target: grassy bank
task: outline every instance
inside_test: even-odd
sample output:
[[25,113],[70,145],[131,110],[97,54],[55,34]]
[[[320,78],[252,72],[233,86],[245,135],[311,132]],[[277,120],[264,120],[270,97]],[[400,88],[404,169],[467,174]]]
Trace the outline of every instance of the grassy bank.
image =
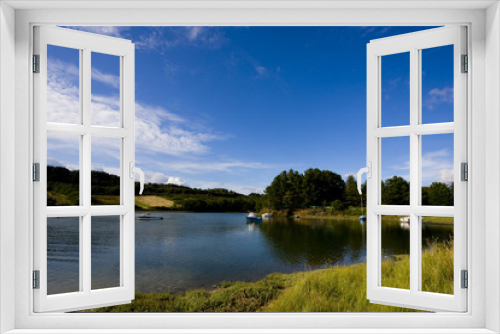
[[[410,312],[415,310],[372,304],[366,299],[366,264],[355,265],[288,274],[274,273],[256,282],[225,282],[212,290],[192,290],[184,294],[174,295],[166,293],[136,293],[136,298],[131,304],[88,310],[92,312]],[[422,261],[423,280],[422,285],[424,291],[447,293],[453,293],[453,243],[434,244],[423,254]],[[384,286],[402,288],[409,288],[409,256],[396,256],[383,262],[382,281]]]
[[[291,210],[275,210],[264,208],[260,213],[272,212],[274,216],[281,217],[293,217],[298,214],[301,218],[312,219],[354,219],[358,220],[361,215],[366,215],[366,207],[362,211],[360,207],[351,207],[343,211],[335,211],[331,209],[322,209],[316,208]],[[451,224],[452,225],[454,221],[453,217],[423,217],[423,221],[427,223],[431,223],[447,225]],[[391,219],[398,220],[403,216],[392,216],[392,219],[385,215],[384,219]]]

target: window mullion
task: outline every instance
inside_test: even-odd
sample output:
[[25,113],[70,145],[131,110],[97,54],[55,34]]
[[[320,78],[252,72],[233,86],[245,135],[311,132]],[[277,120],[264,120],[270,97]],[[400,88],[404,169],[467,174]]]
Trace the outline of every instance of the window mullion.
[[413,209],[420,204],[420,167],[420,137],[414,131],[420,122],[419,98],[420,96],[420,58],[418,49],[412,49],[410,52],[410,127],[411,129],[410,138],[410,223],[410,290],[413,294],[418,291],[420,279],[420,264],[421,260],[419,251],[420,219],[414,212]]
[[[90,115],[91,97],[91,51],[87,48],[82,51],[81,70],[81,113],[83,126],[88,129],[91,125]],[[81,267],[83,291],[87,293],[91,292],[91,217],[90,212],[86,212],[82,219],[82,241],[80,245],[80,252],[82,255]],[[83,206],[90,209],[91,203],[91,135],[89,130],[82,137],[81,160],[81,193]]]

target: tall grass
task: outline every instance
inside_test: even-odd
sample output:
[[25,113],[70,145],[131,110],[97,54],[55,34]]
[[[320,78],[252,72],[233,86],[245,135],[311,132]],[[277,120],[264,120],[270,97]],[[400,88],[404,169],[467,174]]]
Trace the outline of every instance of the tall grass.
[[[416,310],[372,304],[368,301],[366,295],[366,263],[290,274],[274,273],[259,281],[251,283],[243,282],[224,282],[212,291],[204,290],[193,290],[180,295],[146,293],[136,293],[136,299],[129,304],[90,310],[92,312],[412,312]],[[432,243],[422,256],[423,290],[442,293],[453,293],[453,241],[442,243]],[[383,262],[382,281],[384,286],[404,288],[409,288],[409,256],[402,255]]]

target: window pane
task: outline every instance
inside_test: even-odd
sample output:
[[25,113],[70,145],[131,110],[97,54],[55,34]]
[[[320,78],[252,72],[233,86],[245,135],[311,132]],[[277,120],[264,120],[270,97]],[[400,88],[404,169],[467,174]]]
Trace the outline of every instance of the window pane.
[[409,205],[409,193],[410,189],[409,178],[410,172],[409,168],[410,144],[409,137],[390,137],[390,138],[381,138],[381,167],[382,189],[382,205]]
[[448,45],[434,48],[424,49],[421,52],[422,62],[421,60],[422,68],[422,122],[423,124],[445,122],[454,122],[454,74],[453,70],[454,66],[454,49],[453,45]]
[[47,206],[74,206],[79,205],[79,187],[80,183],[79,174],[80,146],[80,135],[60,134],[47,133]]
[[422,232],[422,291],[449,294],[454,294],[454,245],[453,241],[454,227],[454,221],[453,217],[423,217]]
[[79,68],[80,56],[80,50],[57,46],[47,45],[47,122],[59,123],[80,124],[80,72]]
[[410,125],[410,119],[410,52],[381,56],[381,110],[382,127]]
[[91,160],[92,175],[91,176],[91,195],[92,205],[120,205],[120,180],[121,172],[120,165],[121,143],[121,138],[94,137],[92,137]]
[[91,124],[97,126],[120,127],[121,123],[120,116],[121,103],[120,102],[120,57],[118,56],[92,52],[91,59],[92,64],[91,79]]
[[91,289],[98,289],[116,287],[120,287],[120,234],[121,216],[93,216],[91,222],[91,245],[92,280]]
[[381,216],[381,241],[382,245],[381,282],[381,286],[395,288],[406,289],[410,289],[410,261],[409,254],[410,238],[409,221],[406,217],[392,216]]
[[425,135],[421,137],[422,147],[422,205],[445,206],[454,206],[454,134],[439,134],[437,135]]
[[80,217],[59,217],[57,218],[47,218],[47,291],[48,295],[80,291],[80,282],[79,278],[80,272]]

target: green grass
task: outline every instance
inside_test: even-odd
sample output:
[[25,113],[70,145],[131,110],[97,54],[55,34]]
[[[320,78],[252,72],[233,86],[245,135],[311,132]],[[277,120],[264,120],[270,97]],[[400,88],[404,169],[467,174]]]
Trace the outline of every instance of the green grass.
[[428,223],[444,224],[449,225],[453,225],[454,223],[454,218],[452,217],[423,217],[423,222]]
[[[256,282],[225,282],[212,290],[199,289],[176,295],[165,293],[136,293],[135,300],[128,304],[89,310],[85,312],[412,312],[416,310],[372,304],[366,299],[366,264],[354,265],[289,274],[274,273]],[[426,291],[453,294],[453,242],[432,243],[422,256],[423,290]],[[409,288],[409,257],[404,255],[392,257],[382,263],[382,281],[384,286],[402,288]]]

